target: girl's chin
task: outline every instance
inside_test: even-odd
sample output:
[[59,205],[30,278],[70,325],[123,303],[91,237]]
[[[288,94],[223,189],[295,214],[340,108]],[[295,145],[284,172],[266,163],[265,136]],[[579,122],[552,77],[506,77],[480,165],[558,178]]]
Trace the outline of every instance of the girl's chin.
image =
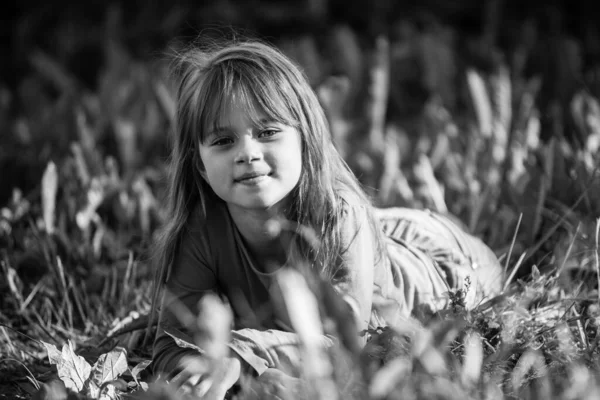
[[277,213],[287,208],[286,205],[288,203],[285,199],[271,198],[263,198],[251,199],[246,198],[242,201],[236,202],[230,204],[238,208],[255,211],[267,211],[272,214],[273,213]]

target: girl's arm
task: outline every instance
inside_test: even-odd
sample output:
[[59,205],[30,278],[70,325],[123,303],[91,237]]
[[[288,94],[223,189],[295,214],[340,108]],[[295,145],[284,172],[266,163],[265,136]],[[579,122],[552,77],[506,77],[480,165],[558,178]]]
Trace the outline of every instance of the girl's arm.
[[182,358],[187,355],[197,355],[197,351],[179,347],[171,336],[175,336],[189,342],[198,311],[198,303],[205,294],[216,292],[217,286],[215,273],[209,266],[201,250],[201,236],[186,228],[183,234],[172,268],[171,273],[164,285],[164,289],[160,309],[158,329],[153,347],[153,368],[155,372],[161,371],[171,373],[177,369]]

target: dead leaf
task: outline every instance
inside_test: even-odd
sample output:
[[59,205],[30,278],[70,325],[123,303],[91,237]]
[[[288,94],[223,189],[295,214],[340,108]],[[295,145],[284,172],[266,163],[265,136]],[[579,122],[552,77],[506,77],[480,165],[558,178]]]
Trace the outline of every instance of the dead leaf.
[[151,364],[152,360],[144,360],[139,363],[131,370],[131,374],[136,381],[139,377],[139,374]]
[[119,394],[120,392],[117,388],[116,386],[111,383],[111,384],[106,385],[106,386],[99,397],[99,400],[115,400],[119,398]]
[[91,366],[86,362],[84,358],[75,354],[72,343],[69,339],[68,343],[63,346],[60,360],[57,366],[58,374],[59,378],[64,382],[67,388],[76,392],[82,391],[85,383],[91,372]]
[[42,344],[46,347],[48,355],[49,360],[51,364],[55,365],[59,364],[62,356],[61,353],[55,345],[47,343],[42,341]]
[[126,350],[120,347],[118,347],[108,353],[102,354],[97,360],[92,369],[91,376],[91,380],[99,386],[107,382],[115,380],[128,369],[127,358],[127,354]]

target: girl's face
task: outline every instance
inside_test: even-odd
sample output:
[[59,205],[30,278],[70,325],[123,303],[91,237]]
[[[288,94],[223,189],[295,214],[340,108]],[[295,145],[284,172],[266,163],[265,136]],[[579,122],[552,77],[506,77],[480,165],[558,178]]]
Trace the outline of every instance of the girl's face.
[[[281,211],[279,206],[283,205],[299,181],[302,169],[301,140],[299,131],[294,127],[270,120],[262,113],[251,117],[243,108],[233,105],[223,110],[214,130],[209,131],[199,145],[200,156],[204,166],[203,177],[219,197],[227,203],[229,208],[235,208],[243,210],[266,210]],[[262,121],[258,125],[252,121]]]

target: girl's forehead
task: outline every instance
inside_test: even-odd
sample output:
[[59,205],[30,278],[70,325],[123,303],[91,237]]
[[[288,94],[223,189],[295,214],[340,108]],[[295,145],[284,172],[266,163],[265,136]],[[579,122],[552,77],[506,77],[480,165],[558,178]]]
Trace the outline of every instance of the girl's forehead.
[[231,101],[223,105],[222,109],[218,111],[214,121],[216,125],[221,126],[239,125],[241,124],[256,123],[264,120],[269,119],[266,113],[259,107],[255,104],[249,104]]
[[210,131],[221,128],[238,126],[242,127],[251,126],[262,126],[265,122],[276,121],[282,122],[287,121],[288,110],[284,111],[279,109],[283,106],[274,102],[266,101],[263,99],[259,100],[256,95],[248,90],[241,90],[234,90],[232,94],[226,97],[222,97],[220,101],[214,102],[203,123],[206,130]]

